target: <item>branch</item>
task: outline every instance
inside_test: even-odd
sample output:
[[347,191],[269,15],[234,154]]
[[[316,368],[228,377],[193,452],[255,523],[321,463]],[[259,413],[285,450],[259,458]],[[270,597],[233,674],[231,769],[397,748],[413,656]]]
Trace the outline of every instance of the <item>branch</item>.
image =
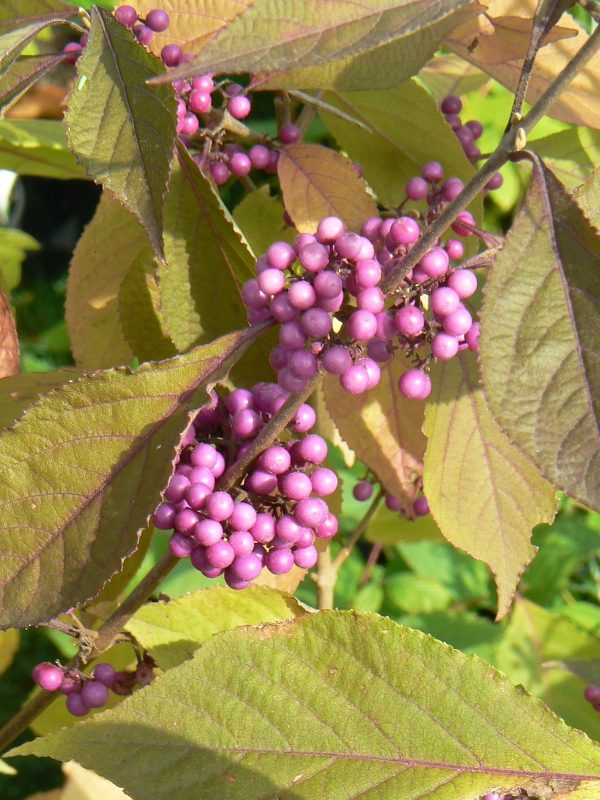
[[435,244],[439,238],[466,207],[478,196],[494,173],[509,160],[512,153],[523,148],[526,144],[525,135],[530,132],[577,74],[600,48],[600,27],[599,25],[563,71],[540,97],[518,127],[511,127],[504,135],[495,151],[457,197],[449,203],[432,223],[418,242],[396,265],[394,269],[387,277],[383,289],[388,292],[396,288],[407,274]]

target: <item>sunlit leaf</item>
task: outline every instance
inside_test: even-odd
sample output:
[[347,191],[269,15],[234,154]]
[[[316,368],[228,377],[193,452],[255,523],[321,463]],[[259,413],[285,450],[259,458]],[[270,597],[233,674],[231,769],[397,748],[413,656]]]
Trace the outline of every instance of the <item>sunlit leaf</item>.
[[342,436],[356,455],[379,479],[387,492],[397,496],[405,507],[407,513],[412,516],[412,504],[417,494],[419,481],[422,471],[426,440],[421,431],[424,411],[423,405],[407,399],[400,394],[397,386],[399,378],[407,367],[404,359],[397,357],[382,365],[382,377],[378,386],[363,395],[351,396],[341,387],[337,378],[329,377],[324,380],[324,395],[327,408]]
[[536,785],[547,788],[555,781],[574,789],[600,779],[600,749],[583,734],[568,727],[538,701],[518,689],[492,667],[413,630],[374,615],[324,611],[282,624],[229,631],[206,641],[195,656],[117,707],[91,720],[12,750],[11,755],[32,753],[64,760],[75,758],[123,788],[135,800],[184,800],[190,797],[251,798],[286,795],[301,800],[323,800],[334,786],[338,796],[350,799],[368,796],[374,800],[476,798],[493,789]]
[[143,224],[157,253],[162,253],[162,226],[163,196],[166,188],[175,136],[175,98],[170,86],[148,88],[146,81],[164,70],[162,62],[139,45],[129,30],[115,21],[109,12],[97,8],[92,11],[92,24],[89,43],[77,62],[78,75],[71,94],[66,119],[71,147],[90,175],[111,190],[118,198]]
[[316,144],[298,144],[288,146],[281,151],[278,163],[278,174],[286,210],[299,231],[314,233],[319,221],[326,216],[338,216],[352,229],[360,229],[364,220],[377,214],[377,207],[367,192],[365,184],[350,161],[335,151]]
[[583,185],[579,187],[575,195],[578,203],[588,218],[596,228],[600,230],[600,168],[594,171],[587,179]]
[[[391,208],[405,199],[404,185],[408,179],[419,174],[424,162],[439,159],[448,175],[468,180],[474,175],[474,170],[431,96],[413,80],[386,91],[368,91],[343,94],[330,92],[325,95],[328,102],[368,125],[369,132],[331,114],[319,112],[330,132],[348,155],[360,164],[367,180],[381,202]],[[481,219],[481,206],[479,201],[472,206],[477,218]]]
[[7,427],[15,422],[21,415],[40,395],[45,393],[81,376],[81,371],[69,368],[45,373],[25,373],[0,380],[0,428]]
[[438,102],[448,95],[453,94],[459,96],[480,88],[490,80],[488,75],[454,54],[450,53],[444,55],[438,54],[427,63],[420,71],[418,77],[433,94]]
[[159,266],[158,275],[161,308],[169,335],[180,351],[188,348],[192,345],[246,324],[246,312],[239,293],[242,283],[253,276],[255,262],[252,254],[225,206],[209,181],[205,178],[183,146],[178,148],[179,163],[171,178],[164,213],[164,249],[166,261]]
[[424,540],[443,541],[443,537],[437,524],[431,515],[421,516],[413,520],[404,518],[399,512],[390,510],[382,503],[370,521],[365,534],[365,539],[371,542],[375,542],[387,545],[403,542],[418,542]]
[[528,194],[487,282],[482,321],[481,358],[485,391],[493,414],[517,446],[523,450],[549,480],[588,506],[600,508],[600,283],[600,236],[590,225],[577,205],[550,171],[541,165],[535,166]]
[[0,437],[0,544],[4,556],[0,564],[0,626],[21,626],[43,621],[94,596],[119,568],[121,561],[135,549],[139,532],[146,524],[171,473],[175,449],[192,411],[206,402],[206,389],[223,378],[257,332],[238,332],[171,360],[145,365],[132,374],[125,370],[109,370],[84,378],[46,396],[31,407],[14,428]]
[[587,128],[580,127],[562,131],[538,139],[532,139],[529,144],[534,151],[543,158],[544,162],[570,190],[583,183],[587,179],[594,168],[600,165],[600,132]]
[[202,643],[215,634],[242,626],[284,621],[306,613],[293,597],[268,588],[254,586],[241,593],[225,587],[204,590],[187,595],[177,600],[148,604],[140,609],[127,624],[127,629],[135,638],[157,661],[162,669],[170,669],[189,659]]
[[504,616],[508,610],[520,575],[536,552],[530,541],[532,527],[541,522],[551,522],[555,512],[555,494],[553,488],[499,427],[488,406],[480,386],[477,365],[474,356],[468,352],[449,362],[440,363],[432,373],[433,391],[426,410],[424,431],[428,438],[424,469],[424,489],[433,515],[444,535],[451,543],[487,564],[493,572],[498,589],[498,616]]
[[584,698],[585,680],[570,673],[554,662],[568,660],[597,658],[600,652],[600,638],[579,629],[571,622],[556,613],[523,599],[517,599],[506,630],[498,648],[495,663],[515,684],[520,684],[543,701],[569,724],[587,732],[591,736],[598,737],[598,713]]
[[173,71],[173,76],[191,76],[205,71],[226,72],[286,71],[298,67],[307,67],[357,56],[397,40],[402,40],[416,72],[415,52],[423,42],[425,61],[436,46],[426,32],[430,26],[438,27],[441,20],[449,17],[451,28],[455,12],[471,7],[476,14],[482,9],[470,0],[448,0],[442,4],[431,0],[372,0],[358,5],[348,0],[336,0],[325,5],[319,0],[305,0],[301,4],[291,0],[256,0],[205,46],[197,58]]
[[280,200],[270,195],[269,188],[266,184],[258,190],[248,193],[236,207],[233,212],[233,218],[256,255],[262,255],[274,241],[286,240],[290,242],[295,233],[294,228],[287,225],[284,220],[284,208]]
[[10,666],[19,647],[20,639],[20,632],[14,628],[8,630],[0,631],[0,675],[2,675]]
[[50,25],[60,24],[61,20],[44,19],[30,22],[22,27],[17,24],[14,28],[3,31],[0,25],[0,73],[8,69],[11,65],[21,54],[28,44],[34,40],[44,29]]
[[33,84],[55,67],[63,62],[66,56],[62,53],[20,57],[13,62],[10,69],[0,74],[0,117],[4,114]]
[[14,120],[0,120],[0,168],[10,170],[21,175],[30,175],[58,179],[86,178],[85,172],[77,163],[68,149],[64,125],[57,120]]
[[9,28],[22,27],[37,22],[56,19],[66,19],[76,16],[78,12],[74,6],[60,0],[2,0],[0,7],[0,31]]

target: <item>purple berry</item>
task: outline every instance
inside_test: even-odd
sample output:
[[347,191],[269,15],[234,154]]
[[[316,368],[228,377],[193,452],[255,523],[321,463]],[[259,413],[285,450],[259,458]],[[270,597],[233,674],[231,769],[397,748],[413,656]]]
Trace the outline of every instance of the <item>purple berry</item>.
[[188,478],[176,471],[170,480],[168,485],[164,492],[165,499],[173,503],[179,503],[184,497],[186,491],[191,484]]
[[297,350],[292,352],[289,358],[288,365],[291,372],[297,377],[305,380],[314,376],[318,369],[318,362],[314,355],[305,350]]
[[289,546],[298,540],[302,533],[303,529],[294,517],[288,514],[286,514],[279,519],[276,526],[277,537],[282,546]]
[[408,246],[415,243],[420,238],[420,229],[418,223],[410,217],[401,217],[394,221],[390,228],[388,235],[395,244]]
[[314,545],[311,545],[306,547],[298,548],[293,551],[294,561],[297,566],[303,569],[310,569],[316,565],[318,558],[318,552]]
[[300,327],[303,333],[307,336],[316,339],[320,339],[328,336],[332,329],[332,323],[330,315],[322,309],[318,308],[311,308],[304,312],[300,319]]
[[422,177],[429,183],[436,183],[442,180],[444,173],[442,165],[438,162],[432,161],[425,164],[422,169]]
[[387,508],[392,511],[402,511],[403,507],[399,499],[395,496],[391,494],[387,494],[385,498],[385,503]]
[[297,448],[298,453],[301,459],[310,463],[319,464],[323,462],[327,457],[328,448],[326,442],[321,436],[314,434],[310,434],[303,438]]
[[473,295],[477,289],[477,278],[472,270],[462,269],[451,271],[447,281],[447,285],[456,292],[460,299],[465,299]]
[[359,260],[356,267],[355,276],[357,287],[361,290],[377,286],[381,280],[382,272],[380,264],[374,259]]
[[413,511],[416,516],[425,516],[429,514],[430,510],[428,502],[425,496],[420,497],[416,498],[413,504]]
[[300,500],[297,504],[295,510],[295,517],[302,527],[315,528],[322,524],[326,519],[329,512],[326,502],[319,498],[307,497]]
[[369,389],[369,377],[367,371],[362,367],[357,365],[353,365],[343,372],[340,378],[340,383],[347,392],[354,395],[363,393]]
[[32,672],[32,679],[43,689],[49,692],[53,692],[59,690],[63,681],[64,674],[62,669],[48,662],[43,662],[35,666]]
[[361,502],[366,501],[370,499],[373,493],[373,487],[371,483],[367,481],[360,481],[354,486],[353,491],[353,495],[355,499]]
[[443,114],[450,114],[454,115],[459,114],[462,109],[462,102],[458,96],[452,95],[448,95],[441,101],[440,108]]
[[177,44],[169,44],[162,48],[161,53],[161,58],[166,67],[174,67],[178,65],[183,54],[182,50]]
[[259,469],[255,469],[250,473],[249,473],[244,482],[244,488],[251,492],[261,495],[269,495],[277,486],[277,477]]
[[81,698],[85,705],[91,708],[99,708],[105,705],[108,700],[109,693],[106,685],[99,681],[93,680],[84,684],[81,691]]
[[329,262],[329,252],[325,246],[319,242],[311,242],[300,249],[298,255],[298,259],[302,267],[307,271],[313,273],[318,272],[328,266]]
[[226,183],[230,176],[230,171],[227,165],[221,161],[216,161],[210,164],[210,172],[211,176],[217,185],[222,185]]
[[284,144],[294,144],[299,141],[301,134],[299,127],[292,123],[286,123],[280,128],[278,136],[279,140]]
[[304,473],[299,471],[290,471],[278,477],[278,483],[280,491],[283,495],[291,500],[298,501],[308,497],[312,491],[312,485],[310,477]]
[[267,553],[264,560],[265,565],[270,572],[277,575],[288,573],[294,565],[294,557],[291,550],[283,548],[284,549],[274,549]]
[[316,300],[316,293],[314,287],[307,281],[302,280],[294,283],[288,288],[288,297],[290,305],[299,310],[303,311],[307,310],[313,306]]
[[[290,454],[286,448],[281,446],[271,446],[264,451],[260,458],[260,466],[267,472],[274,475],[279,475],[284,473],[290,468],[291,460]],[[250,528],[243,528],[247,530]]]
[[238,177],[248,175],[253,167],[250,158],[245,153],[237,152],[229,159],[229,167],[232,174]]
[[269,247],[266,254],[266,258],[269,266],[278,270],[282,270],[289,269],[296,259],[296,253],[293,247],[285,241],[277,241]]
[[365,370],[368,377],[368,389],[373,388],[379,384],[381,377],[381,371],[376,361],[370,358],[362,358],[356,362],[355,366]]
[[318,298],[332,299],[338,296],[343,289],[342,281],[338,275],[333,270],[323,270],[316,275],[313,282],[313,287]]
[[236,119],[241,120],[246,118],[249,114],[251,110],[251,103],[248,97],[244,95],[236,95],[229,100],[227,107],[228,112]]
[[470,120],[464,124],[471,132],[474,139],[480,138],[484,130],[483,125],[479,121],[475,120]]
[[435,247],[427,253],[421,260],[419,266],[429,277],[439,277],[443,275],[447,272],[449,265],[449,257],[447,251],[440,247]]
[[215,520],[211,519],[201,519],[195,526],[193,530],[193,538],[196,543],[207,547],[220,541],[223,537],[223,528],[221,524]]
[[449,178],[444,184],[442,190],[444,199],[450,202],[456,198],[460,194],[464,187],[463,183],[460,179],[456,178]]
[[148,46],[152,42],[154,34],[150,28],[143,24],[136,24],[133,28],[133,32],[139,43],[143,45]]
[[420,201],[426,198],[429,190],[429,187],[426,181],[420,177],[414,177],[407,182],[405,190],[408,198],[414,201]]
[[307,404],[302,404],[299,408],[292,422],[287,426],[298,433],[304,433],[312,429],[316,423],[316,414],[313,408]]
[[229,518],[229,523],[234,530],[239,531],[246,531],[250,530],[256,521],[257,514],[254,508],[251,504],[244,502],[240,502],[235,504],[232,512]]
[[340,345],[334,345],[323,352],[321,356],[321,362],[325,370],[329,373],[335,375],[340,375],[352,366],[352,359],[347,349]]
[[317,240],[321,243],[332,243],[344,234],[345,230],[344,223],[338,217],[330,216],[324,218],[319,222],[316,233]]
[[215,87],[212,74],[208,73],[203,75],[197,76],[192,79],[191,87],[193,91],[197,91],[207,93],[209,94],[213,92]]
[[402,395],[410,399],[419,400],[423,400],[427,398],[431,391],[431,381],[428,374],[418,369],[412,369],[402,374],[399,380],[398,387]]
[[372,242],[376,242],[380,237],[380,226],[383,220],[379,217],[370,217],[363,225],[361,231],[361,235],[367,238]]
[[271,300],[270,305],[270,311],[273,317],[283,324],[295,320],[298,315],[298,310],[291,306],[288,297],[287,292],[282,292]]
[[247,554],[236,556],[226,573],[226,579],[228,574],[238,580],[245,581],[251,581],[258,577],[262,569],[263,565],[262,560],[251,552]]
[[221,490],[210,495],[206,500],[205,509],[208,517],[219,522],[226,520],[232,515],[234,508],[234,501],[230,494]]
[[230,534],[229,541],[235,553],[236,557],[246,555],[252,553],[255,545],[255,541],[251,533],[246,530],[238,530]]
[[314,471],[311,476],[312,489],[314,493],[321,497],[329,496],[337,489],[338,483],[338,478],[334,471],[326,467],[320,467]]
[[374,314],[382,312],[385,306],[385,298],[382,291],[377,287],[370,287],[359,292],[357,296],[357,304],[360,309],[366,310]]
[[185,508],[177,512],[174,521],[174,528],[176,531],[185,535],[191,535],[195,525],[199,522],[199,515],[190,508]]
[[442,326],[445,332],[453,336],[460,336],[466,334],[473,324],[472,316],[464,306],[460,305],[456,310],[451,313],[444,316],[442,320]]
[[452,224],[452,230],[459,235],[465,237],[472,235],[473,233],[470,226],[475,227],[475,221],[471,213],[467,211],[462,211],[457,217],[455,221]]
[[280,269],[268,268],[263,271],[258,275],[257,280],[258,285],[261,291],[268,295],[277,295],[284,289],[285,283],[285,275]]
[[90,709],[83,700],[80,693],[72,693],[67,696],[66,705],[69,712],[74,716],[82,717],[88,713]]
[[257,543],[263,544],[267,544],[272,541],[275,535],[275,521],[272,516],[266,513],[259,513],[255,523],[250,530],[250,532]]
[[350,336],[359,341],[366,341],[373,338],[377,332],[377,320],[375,316],[372,312],[363,309],[359,309],[351,314],[347,321],[347,329]]
[[169,503],[161,503],[154,512],[153,521],[153,526],[160,530],[171,530],[173,527],[175,517],[177,512],[174,506]]
[[200,510],[204,505],[207,498],[214,487],[214,476],[210,473],[213,485],[210,486],[204,483],[199,482],[191,485],[186,492],[185,499],[189,506],[195,511]]
[[169,27],[170,19],[168,13],[161,9],[156,9],[150,11],[146,16],[145,23],[151,30],[158,33],[164,32]]
[[454,337],[444,333],[438,333],[433,338],[431,344],[432,353],[435,358],[443,361],[452,359],[458,352],[459,347],[458,340]]
[[116,670],[110,663],[100,662],[94,668],[93,673],[93,678],[97,681],[99,681],[109,688],[113,685],[116,675]]
[[257,433],[261,426],[261,420],[257,412],[251,409],[243,409],[235,414],[231,420],[232,430],[237,437],[242,439],[252,437]]
[[337,532],[339,525],[337,517],[329,512],[326,518],[316,529],[316,534],[319,539],[330,539],[334,537]]
[[465,335],[465,340],[468,346],[471,351],[478,352],[479,350],[480,324],[475,321]]
[[251,147],[248,154],[253,167],[256,169],[264,169],[269,164],[270,154],[270,149],[262,145],[258,144]]
[[241,292],[242,299],[244,303],[248,308],[261,309],[267,306],[268,302],[268,297],[265,293],[261,291],[256,279],[251,279],[243,285]]
[[449,287],[439,287],[432,292],[431,299],[431,308],[434,313],[440,316],[446,315],[456,310],[460,304],[460,298],[456,291]]
[[591,684],[586,687],[584,692],[584,696],[587,701],[592,704],[597,704],[600,700],[600,686]]
[[412,305],[407,305],[399,309],[396,314],[394,320],[397,331],[402,335],[411,337],[416,336],[422,333],[425,325],[425,319],[421,310]]
[[221,541],[206,547],[206,560],[213,568],[223,569],[227,568],[233,561],[235,557],[235,553],[232,546],[226,541]]
[[121,5],[115,10],[114,14],[116,21],[125,26],[131,28],[137,22],[138,16],[136,9],[129,5]]
[[[218,454],[214,447],[205,443],[200,443],[193,450],[190,457],[191,462],[194,467],[203,467],[209,470],[213,469],[217,463],[218,459]],[[235,392],[234,392],[226,399],[225,403],[229,410],[229,406],[227,406],[227,402]]]
[[195,545],[192,539],[180,533],[173,533],[169,541],[169,550],[172,555],[177,558],[184,558],[189,557]]
[[503,177],[500,172],[496,172],[492,177],[488,183],[487,182],[486,188],[491,191],[500,188],[503,184]]
[[364,238],[358,234],[352,232],[341,235],[335,242],[335,247],[338,253],[341,257],[351,261],[358,261],[362,256]]
[[450,259],[453,260],[459,260],[463,258],[464,252],[464,247],[463,243],[458,240],[448,240],[445,245],[446,250]]

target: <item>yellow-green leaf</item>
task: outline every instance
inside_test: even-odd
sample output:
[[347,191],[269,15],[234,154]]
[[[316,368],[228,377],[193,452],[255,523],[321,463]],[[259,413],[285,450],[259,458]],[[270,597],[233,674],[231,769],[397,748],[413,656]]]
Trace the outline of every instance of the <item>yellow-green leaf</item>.
[[600,509],[600,274],[600,235],[590,224],[578,206],[550,170],[540,164],[534,167],[530,189],[487,281],[482,319],[481,357],[484,388],[493,414],[515,443],[555,485],[585,504]]
[[543,158],[544,162],[557,176],[570,191],[586,181],[590,174],[600,163],[600,131],[582,127],[577,127],[568,130],[560,131],[538,139],[532,139],[529,143],[530,148]]
[[193,411],[206,403],[206,390],[223,378],[258,332],[246,329],[166,361],[141,366],[133,375],[126,370],[110,370],[93,374],[46,395],[30,407],[15,427],[0,436],[0,550],[0,627],[31,625],[45,620],[96,595],[137,545],[139,531],[145,527],[171,474],[176,447]]
[[270,195],[268,185],[264,185],[258,190],[248,193],[236,207],[233,212],[233,217],[255,254],[262,255],[273,242],[282,240],[291,241],[295,233],[295,229],[287,225],[284,220],[284,208],[279,199]]
[[67,147],[64,123],[54,120],[14,120],[0,120],[0,168],[10,170],[21,175],[31,175],[57,179],[81,179],[86,178],[85,172],[77,163]]
[[531,543],[531,529],[538,523],[552,521],[555,511],[555,495],[553,487],[541,475],[533,463],[509,440],[492,415],[480,386],[475,356],[467,352],[449,362],[441,363],[432,372],[433,391],[426,410],[424,431],[428,439],[424,468],[424,489],[433,515],[443,534],[451,543],[487,564],[494,575],[498,590],[498,617],[507,613],[521,573],[534,556],[535,550]]
[[210,638],[192,658],[108,712],[10,751],[10,756],[32,754],[64,760],[74,758],[120,786],[135,800],[189,800],[190,796],[223,800],[275,797],[305,800],[332,798],[382,800],[448,800],[456,798],[475,800],[496,787],[506,792],[517,786],[549,788],[555,782],[577,789],[600,779],[600,747],[579,731],[571,729],[544,706],[479,658],[461,653],[421,633],[372,614],[321,612],[276,625],[240,628]]
[[8,630],[0,631],[0,676],[9,668],[18,649],[20,641],[20,632],[14,628]]
[[189,659],[200,646],[213,635],[238,627],[283,621],[300,616],[306,613],[293,597],[265,587],[254,586],[241,593],[225,587],[202,590],[172,601],[146,604],[127,622],[127,629],[144,648],[155,658],[162,669],[170,669]]
[[600,168],[597,168],[578,189],[575,195],[577,202],[587,217],[597,229],[600,229]]
[[281,151],[278,163],[278,172],[285,208],[299,231],[314,233],[319,222],[323,217],[331,215],[338,216],[352,229],[359,230],[366,219],[377,214],[377,208],[373,200],[367,192],[365,184],[350,161],[340,153],[325,147],[313,144],[289,145]]

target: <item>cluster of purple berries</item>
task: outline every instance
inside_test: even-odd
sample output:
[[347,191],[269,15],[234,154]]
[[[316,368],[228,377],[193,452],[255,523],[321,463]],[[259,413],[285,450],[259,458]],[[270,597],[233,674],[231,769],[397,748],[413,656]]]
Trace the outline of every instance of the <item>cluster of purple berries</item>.
[[[365,479],[356,483],[353,489],[353,495],[356,500],[360,502],[364,502],[368,500],[373,496],[374,488],[373,483],[369,480]],[[413,518],[421,516],[427,516],[430,512],[429,505],[426,497],[422,494],[413,501]],[[404,516],[405,512],[400,500],[394,494],[386,493],[385,500],[386,507],[390,510],[399,512]]]
[[[462,102],[460,98],[454,95],[448,95],[440,102],[440,108],[459,141],[466,156],[473,164],[481,159],[481,152],[476,142],[483,135],[484,128],[478,120],[470,120],[463,125],[459,115],[462,109]],[[502,176],[498,171],[489,181],[486,188],[492,190],[500,188],[503,182]]]
[[[358,395],[379,384],[381,374],[379,364],[390,359],[399,348],[416,362],[416,368],[403,373],[398,386],[402,394],[412,399],[426,399],[432,388],[426,369],[432,359],[449,360],[463,348],[478,349],[479,327],[462,301],[475,293],[478,281],[474,272],[450,265],[464,256],[464,246],[457,238],[430,249],[390,298],[384,295],[380,283],[402,257],[416,244],[429,221],[464,187],[461,181],[452,177],[443,183],[443,168],[436,162],[430,162],[423,167],[422,177],[412,178],[407,185],[407,199],[428,201],[429,211],[422,215],[383,219],[377,216],[366,221],[360,234],[347,231],[339,217],[322,218],[314,234],[298,233],[293,245],[283,241],[274,242],[256,263],[256,277],[246,282],[241,292],[251,325],[274,319],[281,323],[278,345],[273,349],[269,361],[278,374],[278,383],[289,392],[300,392],[320,368],[338,377],[344,390]],[[462,238],[477,231],[472,214],[463,210],[451,227]],[[429,344],[431,354],[423,358],[417,351]]]
[[145,656],[144,660],[139,663],[135,672],[118,671],[109,663],[99,663],[95,666],[91,675],[87,675],[73,668],[66,668],[47,662],[39,663],[32,671],[33,680],[42,689],[49,692],[61,691],[66,697],[66,707],[72,715],[80,717],[85,715],[93,708],[101,708],[108,702],[110,690],[117,695],[126,695],[131,693],[135,685],[146,685],[152,682],[155,663],[149,656]]
[[231,491],[219,491],[216,482],[230,465],[242,457],[265,424],[284,404],[290,394],[276,384],[260,383],[249,389],[235,389],[223,400],[213,393],[211,404],[199,412],[184,438],[177,466],[154,516],[155,528],[174,531],[170,540],[170,550],[177,558],[189,557],[194,567],[211,579],[223,575],[230,588],[244,589],[265,569],[276,575],[285,574],[295,565],[304,569],[311,569],[317,562],[316,538],[331,539],[337,531],[338,523],[323,498],[335,492],[338,482],[336,474],[324,465],[328,449],[324,438],[309,433],[317,420],[312,406],[303,403],[289,425],[287,438],[267,448],[251,465],[240,486]]

